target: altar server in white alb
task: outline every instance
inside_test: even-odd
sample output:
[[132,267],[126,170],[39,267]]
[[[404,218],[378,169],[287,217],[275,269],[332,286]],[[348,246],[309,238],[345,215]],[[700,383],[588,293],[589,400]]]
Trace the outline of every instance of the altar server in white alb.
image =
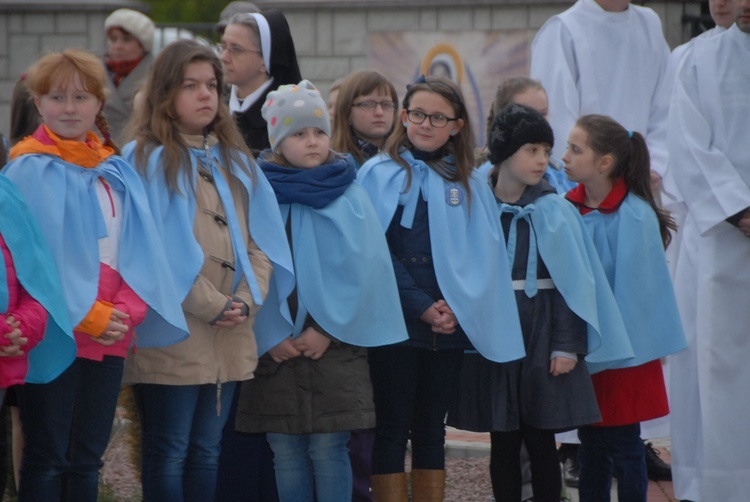
[[695,41],[685,54],[676,77],[669,118],[669,151],[676,181],[688,208],[675,280],[675,284],[689,348],[672,358],[671,396],[674,404],[672,419],[672,460],[675,494],[678,499],[702,502],[747,500],[750,487],[750,439],[746,420],[750,413],[750,364],[750,347],[748,343],[750,272],[750,152],[748,145],[750,117],[750,0],[734,0],[735,24],[721,35]]
[[[540,81],[549,94],[549,117],[556,137],[566,138],[579,117],[588,114],[607,114],[628,129],[640,132],[646,139],[653,169],[662,177],[666,168],[667,153],[665,129],[669,103],[668,90],[663,85],[670,49],[663,35],[661,22],[654,10],[630,4],[630,0],[578,0],[572,7],[548,20],[538,32],[532,44],[530,76]],[[558,142],[552,152],[555,157],[561,158],[565,152],[566,142]]]
[[[696,37],[672,50],[668,63],[666,85],[668,90],[672,89],[678,67],[688,48],[697,40],[715,36],[724,32],[734,24],[734,11],[733,6],[734,0],[708,0],[710,15],[715,24],[713,28],[706,30]],[[667,250],[667,256],[670,267],[670,272],[674,275],[677,265],[682,234],[679,230],[683,228],[687,210],[684,199],[680,193],[673,178],[675,174],[673,169],[668,166],[663,182],[661,195],[662,207],[669,210],[678,228]]]

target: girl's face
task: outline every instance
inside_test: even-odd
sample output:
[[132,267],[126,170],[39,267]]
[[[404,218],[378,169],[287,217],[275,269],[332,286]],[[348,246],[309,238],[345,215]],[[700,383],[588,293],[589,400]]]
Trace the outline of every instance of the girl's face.
[[572,130],[569,136],[568,144],[568,148],[562,159],[565,164],[565,171],[568,178],[572,181],[585,184],[590,181],[601,177],[605,173],[601,172],[601,157],[589,147],[589,134],[583,129],[576,126]]
[[218,96],[217,81],[213,66],[208,61],[202,61],[187,64],[182,84],[175,98],[175,109],[177,116],[177,129],[184,133],[194,135],[202,134],[204,129],[213,121],[216,116],[218,108]]
[[503,163],[502,169],[507,169],[509,176],[524,185],[536,185],[544,175],[549,162],[550,146],[545,143],[526,143]]
[[339,89],[335,89],[330,91],[329,90],[327,108],[332,124],[334,120],[335,110],[339,92]]
[[330,143],[330,138],[324,131],[316,127],[306,127],[283,139],[281,143],[277,148],[277,152],[283,156],[292,166],[302,169],[307,169],[317,167],[323,164],[327,159],[329,155]]
[[[379,89],[377,89],[366,95],[360,95],[353,100],[349,121],[356,135],[361,139],[380,146],[384,143],[393,126],[395,105],[391,96]],[[367,105],[375,104],[374,108],[368,108]]]
[[76,73],[68,83],[64,84],[58,79],[54,80],[48,93],[38,97],[34,100],[43,122],[52,132],[64,140],[79,141],[85,141],[87,132],[94,128],[96,117],[103,104],[95,95],[85,90],[81,81],[80,76]]
[[534,89],[532,88],[518,93],[513,96],[512,103],[527,106],[537,111],[545,117],[549,122],[549,107],[547,93],[542,89]]
[[224,48],[220,56],[226,81],[241,88],[249,88],[250,92],[261,85],[268,78],[261,50],[252,41],[250,28],[241,24],[229,24],[226,28],[222,37],[222,41]]
[[108,54],[113,61],[131,61],[143,57],[144,50],[139,41],[132,35],[117,27],[109,29],[107,34]]
[[442,148],[449,140],[452,135],[458,134],[464,123],[462,119],[450,121],[443,127],[436,127],[432,125],[430,118],[424,116],[424,121],[420,124],[413,123],[408,118],[408,111],[418,111],[425,115],[442,116],[450,119],[455,118],[455,112],[452,105],[448,100],[437,93],[425,90],[421,90],[414,93],[411,97],[408,110],[402,109],[401,114],[402,123],[406,124],[407,136],[414,147],[424,152],[434,152]]

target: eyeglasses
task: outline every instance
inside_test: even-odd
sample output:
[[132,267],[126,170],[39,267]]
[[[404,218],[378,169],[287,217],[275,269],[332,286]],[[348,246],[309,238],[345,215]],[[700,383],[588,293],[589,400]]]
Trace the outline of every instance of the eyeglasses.
[[232,56],[240,56],[246,53],[253,53],[260,54],[263,52],[255,50],[243,48],[239,46],[235,45],[228,45],[224,43],[219,43],[217,46],[220,52],[220,53],[227,52]]
[[353,103],[352,106],[362,108],[368,110],[374,110],[378,105],[385,111],[392,111],[396,109],[396,104],[391,101],[384,101],[380,102],[376,101],[365,101],[358,103]]
[[407,110],[407,117],[410,122],[417,124],[422,124],[428,117],[430,123],[433,127],[440,128],[446,127],[450,121],[458,121],[458,118],[451,118],[441,114],[427,114],[423,112],[415,110]]

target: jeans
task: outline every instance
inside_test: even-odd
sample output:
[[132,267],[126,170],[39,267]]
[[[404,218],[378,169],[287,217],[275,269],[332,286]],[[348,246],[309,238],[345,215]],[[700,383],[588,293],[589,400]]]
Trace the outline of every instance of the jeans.
[[579,428],[578,432],[581,443],[579,450],[580,473],[579,480],[579,496],[581,502],[609,502],[613,474],[618,478],[617,489],[619,502],[646,502],[648,481],[647,476],[644,445],[640,435],[640,423],[623,426],[603,427],[588,426]]
[[[226,422],[236,382],[225,382],[220,388],[213,384],[179,386],[175,385],[140,384],[134,386],[136,402],[141,416],[142,438],[142,472],[143,498],[144,502],[209,502],[214,500],[218,465],[221,446],[222,429]],[[220,393],[220,402],[216,402]]]
[[19,501],[48,501],[93,502],[97,500],[99,471],[103,465],[102,458],[110,437],[123,371],[124,358],[106,355],[101,362],[78,357],[57,379],[45,384],[28,384],[18,387],[18,395],[25,442],[21,470]]
[[412,469],[444,470],[445,465],[444,445],[445,441],[445,426],[444,421],[451,399],[455,398],[464,349],[454,349],[435,351],[397,345],[369,348],[369,361],[376,416],[376,435],[373,451],[372,474],[386,474],[404,472],[404,466],[407,440],[411,439],[412,451]]
[[311,502],[317,498],[317,502],[349,502],[352,498],[352,474],[347,445],[350,438],[350,431],[330,433],[293,435],[268,433],[267,438],[274,455],[274,463],[279,497],[282,502]]

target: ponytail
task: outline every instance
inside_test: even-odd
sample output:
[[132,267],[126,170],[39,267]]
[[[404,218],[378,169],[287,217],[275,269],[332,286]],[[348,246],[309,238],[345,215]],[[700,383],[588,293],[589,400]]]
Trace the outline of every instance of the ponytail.
[[120,155],[121,153],[120,149],[111,136],[109,125],[104,115],[103,110],[100,110],[97,115],[95,120],[95,124],[101,133],[104,140],[103,144],[112,148],[115,152],[115,154]]
[[630,192],[646,201],[657,215],[663,245],[666,249],[671,241],[671,231],[676,231],[677,227],[669,212],[661,208],[656,203],[651,188],[651,175],[649,151],[644,137],[638,131],[629,131],[610,117],[602,115],[587,115],[578,119],[576,126],[581,128],[587,132],[589,139],[589,146],[598,155],[604,155],[611,154],[614,158],[614,166],[610,174],[610,179],[614,180],[622,178]]

